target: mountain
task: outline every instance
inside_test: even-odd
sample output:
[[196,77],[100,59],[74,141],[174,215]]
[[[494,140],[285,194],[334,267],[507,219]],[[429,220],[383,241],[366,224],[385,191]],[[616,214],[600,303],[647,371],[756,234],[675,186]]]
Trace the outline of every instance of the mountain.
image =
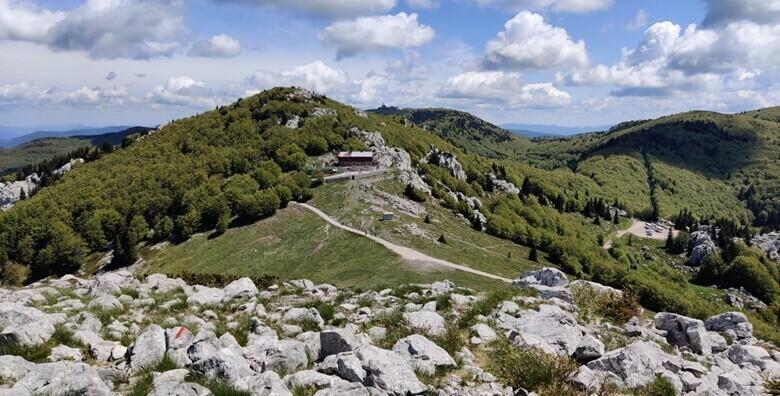
[[[699,318],[737,309],[748,315],[758,337],[780,344],[777,303],[780,293],[778,266],[759,250],[734,239],[747,239],[749,212],[735,183],[751,181],[755,191],[771,190],[773,171],[778,151],[774,111],[736,115],[695,112],[619,125],[607,132],[530,141],[465,113],[442,109],[382,109],[365,113],[317,94],[294,88],[275,88],[204,113],[176,121],[110,153],[101,153],[0,215],[0,248],[8,261],[1,274],[6,283],[19,283],[77,271],[90,273],[130,265],[142,257],[147,270],[209,281],[229,276],[277,277],[281,282],[303,277],[340,286],[382,288],[399,284],[450,280],[481,291],[499,290],[522,271],[552,265],[572,276],[626,291],[634,301],[654,312],[668,311]],[[642,225],[630,215],[676,217],[678,208],[692,210],[695,221],[679,215],[692,227],[701,223],[718,223],[716,240],[700,247],[712,253],[697,268],[686,266],[687,233],[668,244],[625,233],[628,226]],[[373,150],[381,170],[331,178],[333,152]],[[762,307],[754,309],[729,305],[728,288],[743,288],[761,299]],[[711,233],[703,230],[690,243],[709,240]],[[714,147],[734,152],[717,157]],[[393,220],[383,221],[385,212],[393,213]],[[673,253],[673,245],[683,246],[682,253]]]
[[584,133],[609,130],[610,126],[580,127],[570,127],[554,125],[531,124],[512,123],[500,125],[502,128],[527,137],[545,137],[568,136]]
[[[99,146],[105,143],[116,145],[121,144],[125,137],[132,134],[146,132],[149,128],[142,127],[131,127],[119,131],[101,134],[83,135],[76,135],[68,137],[50,137],[34,139],[9,148],[0,148],[0,174],[8,174],[25,167],[63,155],[67,154],[81,148],[92,146]],[[88,132],[95,132],[95,130],[89,130]]]
[[87,136],[103,135],[122,131],[131,128],[130,126],[108,126],[110,127],[92,128],[84,128],[61,131],[39,131],[27,133],[23,135],[7,139],[0,139],[0,147],[5,148],[14,147],[35,140],[39,140],[45,138],[60,138],[78,136],[82,137]]

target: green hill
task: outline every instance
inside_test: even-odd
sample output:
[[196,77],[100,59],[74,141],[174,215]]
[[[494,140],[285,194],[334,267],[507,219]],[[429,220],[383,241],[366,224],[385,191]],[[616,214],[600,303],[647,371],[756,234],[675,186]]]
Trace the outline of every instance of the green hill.
[[[488,289],[497,285],[462,273],[399,263],[376,244],[332,229],[308,216],[294,217],[290,201],[311,201],[328,214],[395,243],[464,266],[508,277],[536,265],[554,265],[575,276],[635,292],[646,309],[666,310],[701,318],[724,310],[723,302],[711,300],[691,275],[664,262],[639,259],[631,249],[619,243],[609,251],[602,248],[605,238],[617,229],[607,208],[612,205],[639,212],[655,202],[663,214],[694,205],[700,213],[738,210],[741,202],[722,200],[718,195],[737,197],[733,175],[757,165],[755,158],[770,156],[776,123],[758,118],[695,113],[618,127],[607,133],[533,142],[518,137],[509,141],[527,154],[497,150],[502,133],[479,121],[462,131],[444,111],[445,127],[435,128],[436,118],[408,123],[405,116],[364,113],[321,96],[293,88],[276,88],[193,117],[178,120],[124,147],[84,164],[0,216],[0,251],[4,282],[17,282],[84,269],[90,259],[113,252],[112,266],[129,265],[141,255],[156,269],[174,274],[187,269],[204,273],[270,275],[285,279],[304,276],[350,286],[449,278]],[[430,197],[401,182],[394,170],[376,182],[321,185],[323,156],[341,150],[366,150],[360,131],[379,132],[388,146],[408,152],[414,171],[431,187]],[[404,195],[419,201],[430,218],[400,213],[398,223],[378,221],[378,216]],[[730,162],[706,173],[704,164],[683,166],[688,161],[714,161],[709,139],[730,144],[744,153],[724,156]],[[764,336],[778,340],[776,303],[753,322]],[[738,262],[763,281],[774,279],[754,257],[740,261],[726,256],[724,268]],[[664,154],[664,148],[692,142],[698,137],[701,148]],[[453,172],[440,155],[429,155],[434,148],[462,165],[463,173]],[[520,194],[503,192],[493,177],[521,188]],[[731,285],[740,286],[751,278],[739,276]],[[483,130],[490,130],[482,140],[469,137]],[[754,158],[743,158],[747,149],[753,149]],[[771,305],[775,294],[763,295]],[[302,265],[309,255],[318,259]]]

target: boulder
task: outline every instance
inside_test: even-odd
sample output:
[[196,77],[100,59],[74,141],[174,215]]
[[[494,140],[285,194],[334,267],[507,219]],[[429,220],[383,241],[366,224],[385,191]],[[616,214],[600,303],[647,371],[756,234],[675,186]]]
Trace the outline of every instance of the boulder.
[[690,234],[689,244],[690,246],[690,255],[688,261],[690,265],[699,265],[701,262],[709,253],[717,251],[717,246],[713,241],[708,231],[703,230],[701,231],[696,231]]
[[137,282],[134,277],[133,274],[126,270],[119,270],[121,271],[107,272],[96,275],[89,287],[89,291],[90,295],[111,295],[121,293],[122,288],[128,288],[134,286]]
[[364,383],[368,386],[373,386],[391,395],[401,396],[410,395],[419,395],[427,392],[427,387],[421,382],[417,378],[412,367],[405,359],[395,352],[386,350],[373,346],[367,345],[359,348],[356,353],[363,367],[368,373]]
[[625,347],[608,352],[598,359],[592,361],[587,364],[588,369],[598,373],[610,373],[621,380],[624,385],[630,388],[642,386],[654,380],[656,375],[665,370],[667,366],[681,368],[689,366],[682,364],[677,357],[665,353],[654,343],[646,341],[637,341]]
[[530,310],[521,311],[517,316],[513,316],[498,312],[494,313],[494,318],[498,327],[506,331],[510,340],[517,346],[527,346],[536,347],[548,353],[555,353],[567,356],[571,356],[575,351],[587,330],[578,324],[577,320],[569,313],[554,305],[540,305],[538,311]]
[[59,362],[39,364],[32,367],[28,373],[13,386],[12,391],[24,392],[38,395],[61,394],[72,394],[100,396],[105,395],[112,395],[111,391],[101,378],[96,369],[87,364],[76,362],[61,361]]
[[422,331],[429,335],[436,335],[434,336],[443,335],[446,331],[446,323],[443,317],[441,317],[437,312],[428,312],[421,311],[417,312],[404,313],[403,317],[408,324],[415,330]]
[[495,331],[489,326],[483,323],[478,323],[473,325],[470,329],[475,335],[481,339],[481,341],[489,343],[497,339],[497,335]]
[[209,357],[201,359],[192,364],[191,369],[194,372],[212,379],[217,379],[224,380],[233,385],[240,384],[248,378],[256,374],[251,368],[250,364],[240,353],[230,348],[221,348]]
[[313,396],[368,396],[377,395],[377,392],[371,392],[362,385],[358,383],[341,383],[343,384],[338,384],[333,387],[322,389],[316,392]]
[[670,344],[682,347],[688,347],[694,352],[698,354],[708,355],[712,353],[712,347],[711,340],[703,322],[699,320],[676,314],[665,312],[660,312],[654,316],[654,323],[656,328],[667,332],[667,340]]
[[168,381],[161,382],[155,385],[149,396],[211,396],[212,392],[201,385],[194,383]]
[[305,344],[299,341],[293,340],[278,340],[266,337],[261,339],[250,339],[249,345],[245,348],[244,353],[245,357],[255,364],[267,370],[286,373],[290,373],[305,368],[309,362]]
[[593,336],[585,336],[580,341],[572,355],[573,359],[582,364],[584,364],[601,357],[604,352],[604,344]]
[[244,382],[246,389],[249,389],[252,396],[293,396],[282,379],[274,371],[268,371],[261,374],[257,374],[247,378]]
[[321,349],[319,358],[324,358],[331,355],[346,352],[350,352],[356,349],[359,345],[358,340],[351,328],[343,328],[339,329],[326,330],[319,333]]
[[65,360],[76,361],[82,361],[83,357],[81,351],[81,350],[63,345],[58,345],[60,346],[53,347],[49,356],[48,360],[53,362]]
[[249,278],[244,277],[234,281],[229,284],[223,289],[226,299],[231,300],[229,299],[250,298],[255,297],[259,292],[256,286],[253,281]]
[[769,361],[770,362],[775,363],[768,351],[761,347],[753,345],[744,345],[736,344],[728,348],[728,357],[733,363],[741,365],[750,364],[760,368],[762,370],[767,367]]
[[425,373],[429,375],[433,375],[438,367],[455,367],[456,364],[453,358],[443,349],[425,337],[417,334],[414,334],[397,341],[392,350],[406,359],[416,371]]
[[324,325],[324,321],[317,309],[313,308],[291,308],[286,311],[282,317],[282,321],[296,323],[309,322],[313,324],[318,328],[322,328]]
[[42,344],[49,340],[55,331],[55,325],[63,321],[65,316],[61,315],[47,314],[35,308],[20,305],[13,303],[4,302],[0,304],[0,326],[3,330],[0,334],[0,347],[5,347],[12,344],[30,346]]
[[131,369],[135,372],[139,372],[145,369],[149,369],[154,367],[164,358],[166,350],[166,339],[165,332],[159,325],[150,325],[137,337],[132,345],[128,350],[128,358]]
[[89,302],[88,308],[92,309],[107,310],[118,310],[123,308],[123,306],[119,299],[111,295],[101,295]]
[[5,379],[3,380],[16,382],[17,381],[29,373],[34,368],[35,364],[28,361],[21,357],[12,355],[0,355],[0,378]]
[[167,293],[172,292],[176,290],[182,289],[182,290],[186,287],[186,283],[182,280],[177,278],[176,279],[172,279],[163,274],[153,274],[146,277],[145,281],[148,288],[153,291],[160,293]]
[[722,314],[710,317],[704,323],[706,329],[710,331],[729,333],[732,336],[737,339],[742,339],[751,338],[753,335],[753,327],[746,316],[740,312],[727,312]]
[[363,367],[359,358],[352,352],[346,352],[328,356],[319,364],[319,370],[328,374],[334,374],[347,381],[363,383],[367,374]]
[[213,288],[197,285],[195,285],[192,292],[187,298],[187,303],[191,305],[218,305],[224,300],[225,294],[223,290],[218,288]]
[[536,271],[530,271],[522,273],[519,278],[514,281],[513,285],[523,286],[538,285],[550,287],[561,286],[566,286],[569,282],[567,276],[561,271],[555,268],[547,267]]
[[326,388],[330,388],[347,382],[338,377],[323,374],[313,370],[304,370],[285,376],[283,380],[289,389],[312,388],[319,389]]

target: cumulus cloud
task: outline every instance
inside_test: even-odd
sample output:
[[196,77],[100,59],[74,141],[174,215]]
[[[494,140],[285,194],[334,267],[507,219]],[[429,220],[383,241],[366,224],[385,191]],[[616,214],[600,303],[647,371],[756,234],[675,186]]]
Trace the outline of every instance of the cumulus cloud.
[[369,15],[381,14],[389,11],[396,6],[398,0],[213,0],[219,3],[230,3],[254,6],[271,7],[281,9],[288,9],[313,15],[331,18],[342,18]]
[[239,55],[241,51],[241,47],[239,41],[227,35],[222,34],[214,36],[207,40],[200,41],[194,44],[190,50],[188,55],[195,56],[213,58],[231,58]]
[[477,71],[475,72],[468,72],[451,77],[439,92],[439,97],[462,99],[469,99],[484,103],[499,103],[510,107],[545,108],[565,106],[571,102],[571,97],[567,92],[563,91],[548,83],[524,84],[521,75],[515,72],[489,71]]
[[340,69],[332,68],[323,62],[319,60],[314,62],[296,67],[289,70],[278,72],[261,70],[256,72],[247,79],[248,91],[255,91],[269,88],[277,86],[297,86],[314,90],[320,93],[326,93],[338,86],[345,84],[349,82],[346,72]]
[[85,86],[69,91],[63,91],[55,89],[44,89],[28,81],[23,81],[12,84],[0,85],[0,104],[7,105],[24,105],[31,104],[35,105],[44,103],[77,107],[102,107],[112,105],[121,105],[129,98],[129,94],[125,86],[117,86],[105,88],[101,87],[90,88]]
[[23,2],[15,0],[0,0],[0,39],[32,41],[42,41],[50,28],[65,18],[66,13],[62,12],[54,12],[36,7],[27,2]]
[[426,9],[431,9],[436,8],[439,6],[439,2],[435,0],[406,0],[406,2],[409,6],[413,8]]
[[558,12],[587,13],[607,9],[611,7],[613,0],[471,0],[481,6],[485,6],[496,7],[509,10],[513,12],[530,9],[530,10],[543,11],[549,10]]
[[[573,85],[613,85],[613,95],[624,96],[667,96],[680,93],[731,92],[743,92],[754,84],[758,78],[763,78],[765,83],[771,83],[780,74],[780,17],[771,24],[769,17],[775,8],[780,7],[780,1],[755,2],[751,0],[738,2],[709,0],[707,17],[701,25],[691,24],[685,28],[668,21],[655,23],[646,30],[642,40],[636,47],[623,49],[620,61],[611,66],[599,65],[589,70],[557,75],[560,82]],[[757,7],[765,12],[760,18]]]
[[55,50],[70,50],[83,51],[93,58],[125,58],[146,59],[159,56],[169,56],[180,47],[178,37],[185,29],[184,16],[184,3],[180,0],[88,0],[80,6],[68,12],[55,12],[35,7],[13,0],[0,0],[0,38],[25,41],[46,45]]
[[213,96],[207,89],[205,83],[186,76],[172,77],[164,84],[154,86],[151,91],[146,94],[146,99],[151,103],[164,105],[179,106],[201,107],[203,108],[216,106],[216,101]]
[[573,41],[565,29],[548,24],[541,15],[523,10],[505,24],[505,30],[498,33],[497,37],[487,43],[483,65],[490,69],[548,69],[560,67],[585,67],[588,63],[588,56],[584,41]]
[[360,52],[364,51],[384,49],[403,49],[421,46],[429,42],[434,38],[435,33],[432,27],[418,23],[417,14],[407,14],[402,12],[395,15],[389,15],[370,17],[361,17],[354,20],[336,22],[326,27],[320,35],[322,41],[337,47],[337,56],[341,58],[355,55]]

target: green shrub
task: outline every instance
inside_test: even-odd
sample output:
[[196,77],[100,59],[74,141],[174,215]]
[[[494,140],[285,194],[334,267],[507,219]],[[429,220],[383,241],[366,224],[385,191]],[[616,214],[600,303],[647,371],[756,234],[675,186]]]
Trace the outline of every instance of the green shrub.
[[519,349],[511,345],[507,340],[502,338],[490,344],[491,359],[486,369],[500,379],[503,383],[516,389],[521,388],[531,391],[536,391],[542,394],[576,394],[572,388],[567,382],[567,378],[578,369],[577,364],[569,358],[547,353],[535,348]]
[[752,257],[739,256],[733,262],[726,271],[725,277],[728,281],[730,285],[737,287],[743,287],[749,291],[758,298],[767,303],[771,304],[780,292],[780,288],[777,282],[761,263],[756,259]]
[[29,277],[31,273],[30,267],[20,264],[13,262],[8,262],[2,267],[2,271],[0,274],[0,279],[2,279],[3,283],[10,286],[22,286]]
[[513,290],[507,288],[492,291],[483,298],[474,303],[460,318],[457,323],[458,327],[462,329],[468,328],[475,324],[478,316],[483,315],[488,315],[503,301],[511,299],[515,294]]
[[416,202],[425,202],[427,199],[427,194],[423,191],[417,189],[410,184],[407,184],[404,191],[404,195],[408,198]]
[[448,352],[449,354],[454,356],[458,352],[459,352],[466,343],[465,339],[458,326],[452,323],[448,323],[445,328],[445,332],[441,335],[429,337],[433,342]]
[[764,385],[765,392],[769,395],[775,396],[779,396],[780,394],[780,379],[771,379],[767,378]]
[[660,376],[656,376],[654,380],[640,388],[634,389],[633,394],[636,396],[676,396],[677,392],[673,384],[668,380]]

